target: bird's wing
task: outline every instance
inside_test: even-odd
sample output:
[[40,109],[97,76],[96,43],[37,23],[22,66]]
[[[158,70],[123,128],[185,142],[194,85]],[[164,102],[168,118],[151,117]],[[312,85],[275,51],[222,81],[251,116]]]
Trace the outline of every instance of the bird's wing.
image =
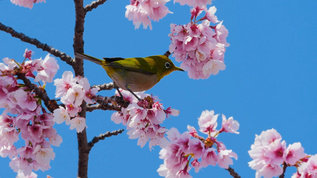
[[146,62],[144,58],[104,58],[104,59],[106,62],[106,66],[112,67],[114,68],[125,69],[125,70],[137,72],[146,74],[150,75],[153,74],[157,74],[157,68],[152,62],[152,66],[150,63]]

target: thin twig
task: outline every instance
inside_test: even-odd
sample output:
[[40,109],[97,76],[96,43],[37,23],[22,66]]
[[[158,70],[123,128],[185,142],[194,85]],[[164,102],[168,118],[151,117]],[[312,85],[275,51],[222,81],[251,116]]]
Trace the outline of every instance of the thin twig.
[[39,96],[44,103],[47,108],[50,112],[53,112],[56,108],[57,110],[58,106],[56,102],[56,100],[51,100],[48,96],[45,90],[32,83],[31,82],[30,80],[26,78],[25,74],[21,73],[17,73],[18,79],[21,79],[24,83],[29,89],[34,91],[35,92],[37,96]]
[[170,51],[166,51],[164,55],[168,57],[170,56],[171,52]]
[[110,97],[106,97],[99,95],[98,95],[93,98],[98,104],[99,105],[87,105],[87,111],[91,112],[92,111],[98,109],[104,110],[108,110],[121,111],[121,107],[128,105],[129,103],[122,101],[121,97],[115,96]]
[[13,37],[20,39],[20,40],[25,42],[36,46],[36,47],[48,52],[66,62],[68,64],[73,66],[74,60],[73,58],[58,50],[46,44],[42,43],[38,40],[34,38],[31,38],[22,33],[20,33],[16,31],[12,28],[4,25],[5,24],[0,23],[0,30],[9,33]]
[[98,104],[99,105],[88,106],[90,105],[86,106],[86,111],[91,112],[95,110],[108,110],[117,111],[121,111],[121,108],[117,106],[113,105],[105,104],[104,105]]
[[283,173],[278,177],[280,178],[284,178],[285,176],[286,168],[288,167],[286,163],[284,161],[283,168]]
[[91,11],[96,8],[100,5],[104,4],[107,0],[96,0],[98,1],[93,1],[91,4],[87,5],[84,7],[84,11],[87,12]]
[[114,87],[114,85],[112,81],[111,83],[98,85],[93,85],[92,88],[99,88],[99,91],[104,90],[112,90]]
[[107,132],[104,134],[100,134],[99,136],[95,136],[88,144],[90,148],[90,149],[97,143],[101,140],[103,140],[107,137],[110,137],[114,135],[117,135],[123,132],[125,130],[123,129],[119,129],[121,130],[117,130],[112,132]]
[[229,168],[225,170],[228,170],[231,176],[235,178],[241,178],[241,176],[238,176],[240,175],[236,172],[235,172],[233,168],[229,167]]

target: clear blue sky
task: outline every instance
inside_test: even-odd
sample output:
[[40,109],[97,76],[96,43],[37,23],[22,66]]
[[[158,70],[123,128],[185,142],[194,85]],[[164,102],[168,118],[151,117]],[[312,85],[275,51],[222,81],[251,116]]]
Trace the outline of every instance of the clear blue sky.
[[[232,167],[243,177],[254,177],[255,171],[250,169],[247,163],[251,160],[247,152],[254,141],[255,134],[259,134],[264,130],[275,128],[287,143],[301,142],[307,154],[317,154],[317,143],[315,139],[317,132],[317,70],[317,28],[316,11],[317,1],[313,0],[216,0],[212,3],[219,9],[216,14],[220,20],[224,20],[224,24],[229,31],[228,41],[231,45],[225,55],[226,70],[206,80],[195,80],[189,79],[186,73],[176,72],[165,78],[157,85],[147,92],[159,97],[166,108],[170,106],[180,110],[180,115],[166,120],[164,124],[167,128],[176,127],[182,132],[186,130],[187,124],[198,128],[197,119],[203,110],[213,110],[217,113],[233,116],[240,124],[240,134],[221,134],[218,139],[223,141],[228,148],[236,152],[239,157]],[[144,56],[162,54],[167,50],[170,42],[168,36],[170,28],[170,23],[183,24],[188,23],[189,17],[189,7],[169,2],[167,5],[174,14],[170,14],[158,23],[152,23],[153,30],[134,30],[133,24],[124,17],[125,7],[130,1],[111,0],[88,14],[86,19],[84,36],[85,44],[85,53],[98,57],[123,57]],[[0,5],[0,22],[17,30],[37,39],[73,56],[74,8],[73,1],[59,1],[49,0],[45,3],[36,4],[32,10],[12,5],[9,0],[1,0]],[[112,137],[98,143],[91,152],[89,162],[89,177],[159,177],[156,171],[163,161],[158,158],[159,146],[152,151],[148,150],[148,145],[141,149],[137,144],[137,140],[130,140],[125,132],[118,136]],[[55,160],[51,162],[51,169],[44,173],[37,171],[40,178],[48,174],[54,178],[77,177],[77,145],[76,132],[63,125],[56,125],[57,132],[63,137],[63,142],[60,147],[53,147],[56,154]],[[26,47],[35,52],[34,58],[45,57],[46,53],[5,33],[0,30],[0,58],[8,57],[22,60],[22,56]],[[124,126],[114,124],[110,119],[112,112],[106,111],[96,111],[87,115],[87,124],[88,140],[101,133],[123,128]],[[99,84],[111,82],[103,69],[93,63],[85,62],[85,76],[90,80],[91,84]],[[228,172],[218,167],[208,167],[196,174],[191,170],[193,177],[230,177]],[[10,178],[16,175],[9,167],[9,159],[0,158],[0,178]],[[63,70],[72,70],[63,61],[57,60],[61,68],[56,77],[61,77]],[[50,83],[48,87],[51,98],[54,96],[55,87]],[[290,176],[296,170],[292,168],[287,171],[286,178]],[[112,95],[114,91],[101,93],[107,95]],[[91,2],[86,0],[86,4]]]

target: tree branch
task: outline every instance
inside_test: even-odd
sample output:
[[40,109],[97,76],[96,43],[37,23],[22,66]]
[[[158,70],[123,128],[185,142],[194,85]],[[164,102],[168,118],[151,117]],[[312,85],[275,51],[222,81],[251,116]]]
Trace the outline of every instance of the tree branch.
[[86,106],[86,111],[91,112],[95,110],[99,110],[97,109],[104,110],[108,110],[117,111],[121,111],[121,108],[117,106],[111,105],[107,104],[109,105],[105,105],[97,104],[99,105],[88,106],[90,105]]
[[287,169],[287,165],[284,161],[283,168],[283,173],[278,177],[280,178],[284,178],[285,177],[286,167]]
[[99,88],[99,91],[104,90],[112,90],[114,88],[114,84],[112,81],[111,83],[98,85],[93,85],[92,88]]
[[100,5],[104,4],[107,0],[98,0],[94,1],[90,4],[85,6],[84,9],[85,12],[87,12],[91,11],[96,8]]
[[88,144],[90,148],[90,149],[97,143],[101,140],[103,140],[107,137],[110,137],[114,135],[117,135],[123,132],[125,130],[123,129],[119,129],[121,130],[117,130],[112,132],[107,132],[104,134],[100,134],[99,136],[95,136]]
[[49,110],[52,114],[54,110],[58,108],[58,106],[56,102],[56,100],[51,100],[48,96],[45,90],[32,83],[31,82],[29,79],[27,79],[24,73],[17,73],[18,80],[19,79],[21,79],[27,87],[35,92],[37,96],[39,96],[44,103],[48,110]]
[[[83,0],[74,0],[75,8],[75,20],[75,24],[73,44],[74,54],[79,53],[83,53],[84,51],[84,45],[83,36],[84,28],[85,14],[86,14],[83,7]],[[80,178],[87,178],[88,176],[88,168],[89,152],[90,148],[88,145],[86,129],[84,129],[81,133],[77,133],[78,151],[78,168],[77,177]],[[81,59],[75,58],[75,62],[72,66],[74,70],[76,76],[80,76],[84,77],[84,73],[83,60]],[[86,102],[83,102],[81,105],[82,110],[79,112],[79,116],[82,117],[86,118]]]
[[[119,97],[115,96],[109,97],[104,97],[100,95],[98,95],[93,99],[99,104],[97,105],[92,105],[94,106],[88,105],[87,107],[87,111],[91,112],[92,111],[98,109],[104,110],[108,110],[121,111],[121,107],[116,104],[118,99],[117,98]],[[111,104],[111,105],[109,104],[110,102]]]
[[9,33],[13,37],[20,39],[20,40],[25,42],[36,46],[36,47],[48,52],[66,62],[68,64],[73,66],[74,60],[73,58],[58,50],[46,44],[41,43],[40,41],[34,38],[31,38],[22,33],[20,33],[16,31],[12,28],[4,25],[5,24],[0,23],[0,30]]
[[235,178],[241,178],[241,176],[239,176],[239,174],[235,172],[233,168],[229,167],[229,168],[225,170],[228,170],[231,176]]

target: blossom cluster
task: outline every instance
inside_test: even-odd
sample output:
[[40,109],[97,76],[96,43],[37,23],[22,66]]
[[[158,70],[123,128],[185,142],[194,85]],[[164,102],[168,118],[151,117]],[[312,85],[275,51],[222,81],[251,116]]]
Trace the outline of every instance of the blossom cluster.
[[136,29],[140,27],[141,24],[143,24],[143,28],[145,29],[149,26],[150,29],[152,29],[151,20],[158,21],[164,17],[169,13],[171,13],[165,5],[169,0],[130,0],[130,5],[127,5],[126,8],[125,17],[129,19],[127,20],[132,20],[134,25]]
[[223,132],[234,133],[238,134],[237,130],[239,129],[239,123],[231,117],[227,119],[223,114],[222,117],[222,126],[220,130],[216,130],[218,114],[214,115],[214,111],[207,110],[202,112],[201,116],[198,119],[198,124],[200,128],[200,132],[207,135],[207,138],[199,136],[195,128],[191,126],[188,126],[188,131],[181,134],[179,132],[176,128],[170,129],[167,133],[170,143],[160,151],[160,158],[164,160],[164,164],[157,170],[160,176],[172,178],[181,177],[191,177],[189,173],[192,166],[197,173],[200,169],[210,165],[214,166],[217,164],[222,168],[228,169],[229,165],[233,164],[232,158],[237,159],[237,154],[226,148],[225,144],[217,140],[218,135]]
[[[208,9],[199,7],[193,8],[191,11],[191,17],[192,21],[187,24],[183,25],[179,25],[171,24],[171,33],[169,34],[171,41],[169,48],[169,50],[173,55],[178,62],[182,62],[181,67],[188,72],[189,77],[195,79],[205,79],[210,77],[210,75],[214,75],[218,74],[220,70],[224,70],[226,66],[225,67],[224,60],[224,55],[226,48],[230,45],[226,42],[226,38],[228,35],[228,31],[223,24],[223,22],[220,22],[215,15],[216,9],[214,6]],[[202,12],[206,12],[204,16],[198,20],[197,19]],[[212,25],[212,23],[216,25]]]
[[46,2],[44,1],[46,0],[11,0],[11,1],[13,4],[21,6],[31,8],[29,9],[33,8],[34,3]]
[[149,141],[149,145],[150,149],[154,146],[158,145],[162,147],[166,146],[167,140],[164,136],[167,130],[167,129],[161,126],[163,122],[169,115],[176,116],[179,114],[179,111],[171,108],[164,109],[162,104],[158,102],[156,98],[150,95],[140,92],[134,93],[142,100],[140,101],[128,91],[121,91],[123,97],[125,101],[131,102],[127,108],[121,108],[121,111],[113,113],[111,120],[117,124],[121,123],[126,126],[127,126],[129,138],[134,139],[138,138],[138,145],[142,147]]
[[[251,150],[249,150],[249,155],[253,160],[249,162],[249,166],[256,171],[256,177],[274,177],[283,174],[283,169],[280,165],[289,166],[293,166],[298,167],[299,163],[307,161],[307,156],[304,152],[304,149],[299,142],[290,145],[286,148],[286,142],[282,138],[280,134],[274,129],[269,129],[271,130],[263,131],[260,135],[256,135],[255,141],[253,145],[251,145]],[[300,175],[304,172],[298,172],[298,175]],[[302,169],[298,169],[301,171]],[[317,164],[317,162],[314,163]]]
[[313,178],[317,177],[317,155],[312,155],[314,156],[311,156],[307,159],[303,159],[302,162],[298,168],[298,170],[297,172],[293,174],[292,178]]
[[61,79],[54,79],[54,85],[56,86],[56,90],[55,97],[57,98],[61,97],[61,101],[65,107],[60,106],[59,108],[54,110],[54,121],[59,124],[64,122],[68,125],[70,125],[70,129],[76,129],[77,132],[82,132],[86,127],[85,118],[78,116],[78,114],[81,110],[81,105],[84,101],[89,104],[94,104],[93,98],[98,91],[98,87],[91,88],[89,82],[87,78],[78,76],[74,77],[72,72],[66,70],[63,74]]
[[[32,55],[32,51],[26,50],[24,55],[25,59],[30,59],[20,64],[13,59],[5,58],[3,59],[4,63],[0,63],[0,107],[5,109],[0,116],[0,157],[8,157],[11,159],[10,166],[14,171],[26,176],[32,174],[32,170],[48,170],[50,167],[50,160],[54,159],[55,155],[51,146],[59,146],[63,139],[57,134],[57,131],[53,127],[54,123],[53,116],[45,111],[45,110],[41,105],[41,101],[37,95],[26,85],[19,83],[18,77],[22,75],[30,79],[34,79],[34,81],[51,82],[59,67],[55,59],[48,54],[44,59],[39,59],[31,60]],[[24,140],[24,144],[18,143],[19,137]],[[33,75],[36,71],[37,75]],[[17,145],[24,145],[19,147]]]

